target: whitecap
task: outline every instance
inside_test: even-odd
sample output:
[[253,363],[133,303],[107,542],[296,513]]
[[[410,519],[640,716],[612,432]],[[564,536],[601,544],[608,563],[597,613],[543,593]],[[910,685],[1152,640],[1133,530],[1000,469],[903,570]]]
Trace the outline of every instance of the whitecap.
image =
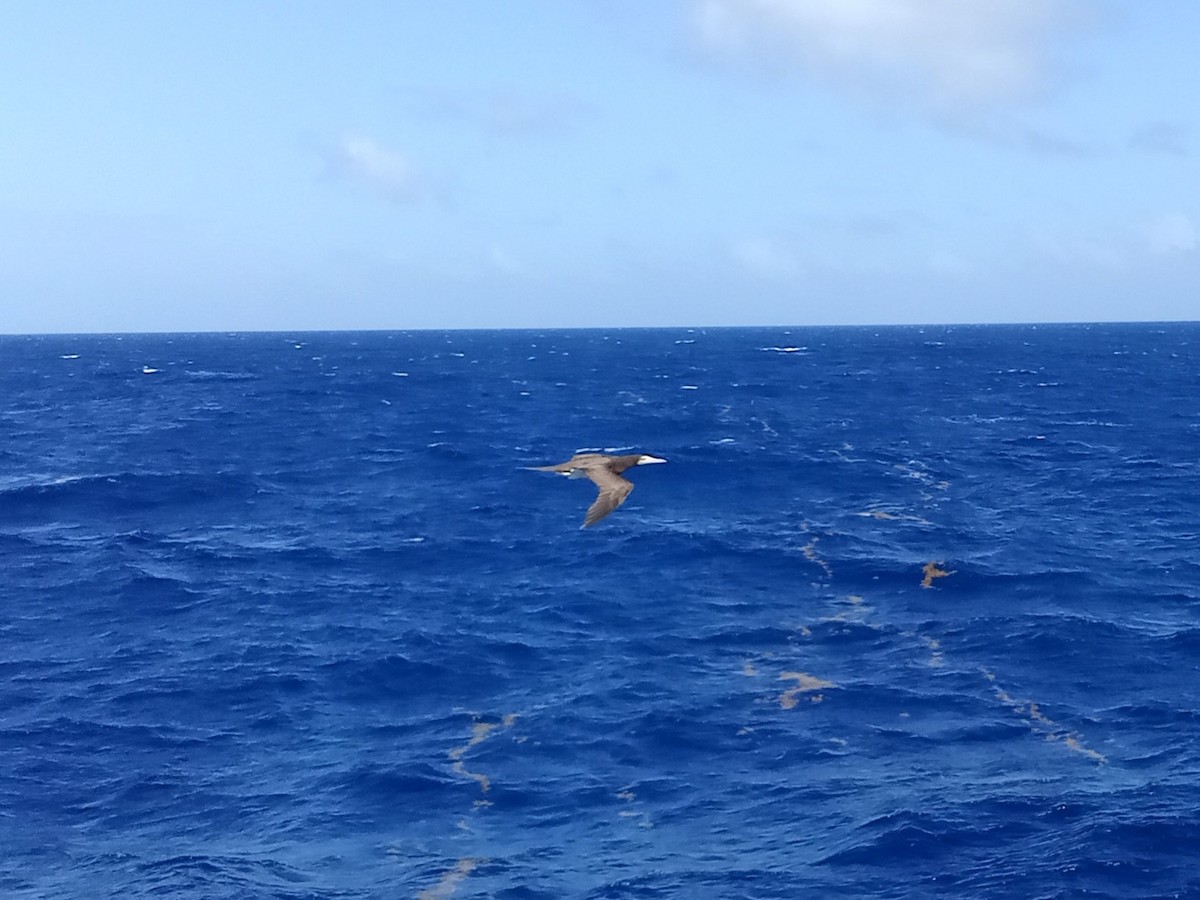
[[19,491],[32,489],[37,490],[88,481],[101,480],[109,477],[104,475],[66,475],[56,476],[35,474],[20,476],[10,476],[0,477],[0,492]]
[[189,370],[184,373],[189,377],[195,380],[204,381],[232,381],[255,380],[258,376],[251,373],[243,372],[218,371],[206,370]]

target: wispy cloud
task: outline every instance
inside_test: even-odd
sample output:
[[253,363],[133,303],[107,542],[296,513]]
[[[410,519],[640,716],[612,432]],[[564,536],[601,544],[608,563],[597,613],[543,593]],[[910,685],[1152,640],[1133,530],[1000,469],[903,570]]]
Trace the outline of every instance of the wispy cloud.
[[1031,232],[1031,245],[1037,255],[1060,264],[1085,267],[1094,271],[1125,272],[1137,270],[1147,265],[1158,266],[1173,258],[1200,254],[1200,227],[1192,217],[1177,211],[1162,214],[1146,219],[1110,223],[1106,226],[1081,227],[1067,230],[1040,227]]
[[565,132],[574,128],[589,112],[588,107],[579,101],[563,96],[533,98],[516,94],[500,92],[486,96],[480,110],[481,121],[493,131],[509,134],[544,134]]
[[403,94],[410,109],[418,115],[444,119],[455,119],[467,122],[489,133],[512,136],[549,135],[570,133],[592,113],[591,107],[579,99],[563,94],[536,95],[510,90],[475,91],[411,86],[404,89]]
[[1131,136],[1129,142],[1130,149],[1148,152],[1182,157],[1189,155],[1188,146],[1188,131],[1186,127],[1177,123],[1166,121],[1157,121],[1149,123],[1138,129]]
[[741,239],[734,242],[730,248],[732,257],[737,264],[752,275],[769,280],[793,280],[801,274],[801,265],[798,256],[791,248],[776,240],[759,237]]
[[430,186],[427,180],[405,154],[383,146],[372,138],[356,134],[347,134],[340,139],[330,154],[331,168],[338,174],[356,181],[388,200],[401,203],[415,202],[428,195]]
[[1158,256],[1176,253],[1190,253],[1200,249],[1200,229],[1192,219],[1181,213],[1168,213],[1154,219],[1146,225],[1145,234],[1150,251]]
[[983,119],[968,120],[962,117],[940,122],[949,131],[995,146],[1027,152],[1035,156],[1077,159],[1093,158],[1102,154],[1102,150],[1093,145],[1061,136],[1038,128],[1034,128],[1010,121],[987,121]]
[[929,254],[927,261],[929,268],[935,273],[948,276],[964,276],[974,273],[975,267],[971,260],[951,250],[934,248]]
[[1056,40],[1082,21],[1075,0],[694,0],[700,36],[708,47],[742,58],[765,60],[777,67],[787,67],[874,100],[909,104],[935,116],[973,118],[984,112],[1034,99],[1056,85],[1062,74],[1054,54]]
[[495,270],[513,276],[523,276],[529,273],[518,258],[502,244],[493,244],[487,250],[486,256],[488,264]]
[[1051,229],[1040,227],[1031,234],[1033,249],[1037,258],[1070,267],[1084,267],[1090,270],[1111,273],[1125,272],[1132,266],[1138,251],[1131,249],[1128,235],[1108,232],[1089,234]]

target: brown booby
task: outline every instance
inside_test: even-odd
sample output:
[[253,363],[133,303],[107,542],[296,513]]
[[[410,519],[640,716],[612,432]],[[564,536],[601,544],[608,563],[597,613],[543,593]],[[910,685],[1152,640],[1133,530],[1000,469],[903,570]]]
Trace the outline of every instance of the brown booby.
[[587,478],[597,485],[599,492],[597,498],[587,511],[582,528],[587,528],[612,512],[624,502],[635,486],[621,475],[625,470],[638,465],[664,463],[668,460],[648,455],[638,454],[616,456],[599,453],[581,453],[562,463],[548,466],[530,467],[534,471],[552,472],[573,478]]

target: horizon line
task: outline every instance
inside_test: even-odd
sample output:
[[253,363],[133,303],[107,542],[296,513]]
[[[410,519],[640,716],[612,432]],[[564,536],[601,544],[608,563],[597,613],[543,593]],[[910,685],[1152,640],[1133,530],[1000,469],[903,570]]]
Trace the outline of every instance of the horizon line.
[[295,334],[373,334],[423,332],[534,331],[544,332],[553,331],[752,330],[777,329],[787,330],[889,328],[933,328],[1044,327],[1134,325],[1175,325],[1200,324],[1200,319],[1100,319],[1085,320],[967,322],[899,322],[815,324],[666,325],[574,326],[452,326],[390,327],[274,328],[119,331],[50,331],[16,332],[0,331],[0,337],[80,337],[125,336]]

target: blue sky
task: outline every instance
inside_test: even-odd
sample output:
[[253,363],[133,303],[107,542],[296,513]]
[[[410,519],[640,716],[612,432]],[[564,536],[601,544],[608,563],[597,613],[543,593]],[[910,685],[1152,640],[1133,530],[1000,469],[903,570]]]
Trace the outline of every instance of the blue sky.
[[50,332],[1151,320],[1200,318],[1200,4],[1192,0],[398,0],[214,0],[202,4],[155,0],[14,0],[0,36],[0,332]]

